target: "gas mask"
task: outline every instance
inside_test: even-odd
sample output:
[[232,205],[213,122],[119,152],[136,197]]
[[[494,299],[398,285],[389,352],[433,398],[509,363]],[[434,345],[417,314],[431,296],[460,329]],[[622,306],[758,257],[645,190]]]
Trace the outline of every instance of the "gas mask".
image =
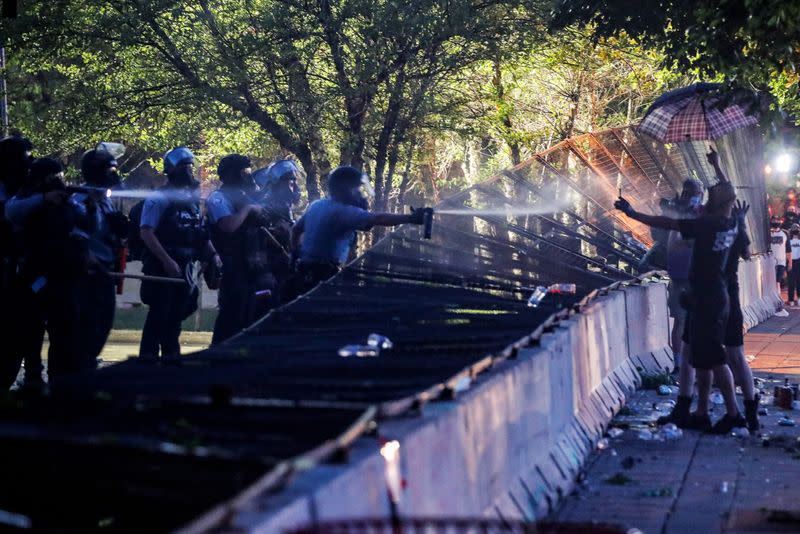
[[201,182],[194,178],[193,169],[193,165],[189,163],[190,164],[181,164],[177,166],[167,174],[168,179],[170,184],[175,187],[188,189],[193,191],[198,189]]

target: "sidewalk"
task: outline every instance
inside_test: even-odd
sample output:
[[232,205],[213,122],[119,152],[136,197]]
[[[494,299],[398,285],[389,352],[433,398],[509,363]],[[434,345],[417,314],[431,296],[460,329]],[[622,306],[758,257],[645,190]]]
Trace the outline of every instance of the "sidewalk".
[[[595,521],[615,523],[638,529],[645,534],[799,532],[800,525],[800,426],[782,426],[777,423],[787,415],[800,423],[800,411],[786,411],[767,405],[768,415],[760,417],[768,446],[761,437],[713,436],[687,431],[678,439],[662,441],[641,439],[640,434],[647,437],[646,425],[662,413],[653,409],[656,403],[675,398],[675,394],[665,398],[650,390],[638,392],[611,425],[626,428],[621,436],[609,439],[608,447],[595,452],[588,460],[584,479],[573,494],[567,497],[554,514],[554,519],[564,521]],[[756,357],[751,364],[756,375],[766,380],[762,388],[771,392],[773,385],[782,384],[785,377],[796,383],[800,378],[800,310],[791,310],[788,318],[773,317],[747,334],[745,352]],[[723,406],[714,406],[713,419],[720,418],[724,411]]]

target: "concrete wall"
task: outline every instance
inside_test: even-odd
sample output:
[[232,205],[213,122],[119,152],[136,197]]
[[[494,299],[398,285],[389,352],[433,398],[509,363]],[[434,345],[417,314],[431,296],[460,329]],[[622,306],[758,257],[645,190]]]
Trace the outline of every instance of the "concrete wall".
[[[450,516],[502,515],[507,518],[534,518],[543,516],[571,488],[584,460],[612,416],[639,383],[639,371],[656,371],[671,367],[665,283],[624,286],[590,302],[584,309],[541,337],[539,346],[521,349],[515,359],[505,360],[474,380],[470,388],[453,401],[429,403],[419,416],[383,421],[379,427],[380,436],[400,441],[403,473],[408,482],[399,506],[400,514]],[[197,532],[221,520],[228,528],[273,533],[311,521],[357,517],[386,517],[389,512],[384,467],[376,437],[362,437],[357,441],[346,464],[318,466],[296,475],[282,492],[241,498],[215,511],[188,530]]]
[[750,261],[740,261],[739,268],[740,292],[740,299],[743,310],[746,328],[750,328],[772,316],[781,303],[781,298],[777,291],[775,276],[775,258],[770,254],[754,256]]

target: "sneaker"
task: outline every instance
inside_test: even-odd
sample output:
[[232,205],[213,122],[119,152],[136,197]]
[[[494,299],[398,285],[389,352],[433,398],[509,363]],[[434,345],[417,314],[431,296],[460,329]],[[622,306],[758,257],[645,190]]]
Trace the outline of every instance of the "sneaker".
[[735,417],[727,414],[711,427],[711,433],[720,435],[729,434],[734,428],[747,427],[747,422],[743,416],[738,412]]
[[786,309],[782,309],[780,310],[775,312],[774,315],[774,316],[779,317],[788,317],[789,315],[788,311],[784,310]]
[[702,415],[697,414],[696,412],[692,412],[687,419],[685,426],[683,428],[690,430],[697,430],[703,432],[707,432],[711,430],[712,426],[710,418],[708,414]]

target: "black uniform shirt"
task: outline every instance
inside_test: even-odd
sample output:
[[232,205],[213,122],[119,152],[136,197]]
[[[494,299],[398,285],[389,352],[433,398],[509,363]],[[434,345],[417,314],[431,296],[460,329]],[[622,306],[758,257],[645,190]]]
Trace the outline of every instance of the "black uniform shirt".
[[690,279],[694,293],[699,297],[706,291],[714,293],[725,287],[726,275],[726,266],[730,252],[738,231],[737,224],[734,218],[719,216],[705,215],[695,219],[684,219],[679,221],[679,229],[684,239],[694,239],[693,256],[690,272]]

